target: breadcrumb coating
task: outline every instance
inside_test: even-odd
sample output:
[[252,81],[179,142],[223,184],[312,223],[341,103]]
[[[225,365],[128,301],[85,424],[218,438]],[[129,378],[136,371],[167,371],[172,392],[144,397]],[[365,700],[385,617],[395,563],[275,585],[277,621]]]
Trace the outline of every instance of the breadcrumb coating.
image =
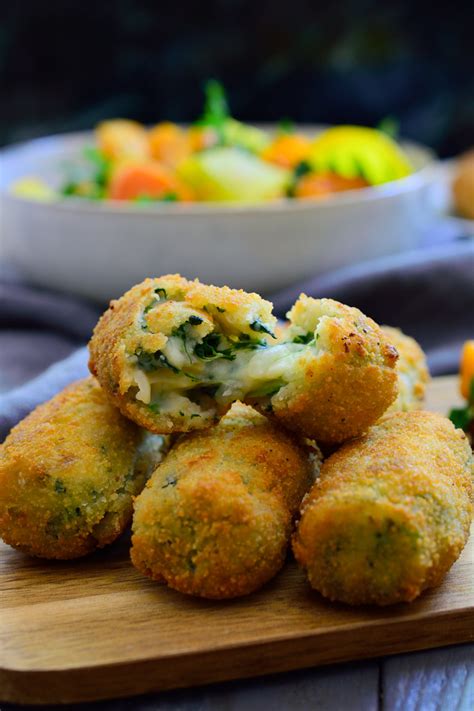
[[361,434],[381,416],[397,396],[397,377],[395,367],[398,355],[396,349],[388,340],[378,325],[359,310],[330,299],[315,299],[302,294],[287,316],[291,322],[286,335],[291,340],[308,337],[311,333],[314,338],[295,362],[287,385],[279,390],[271,399],[271,413],[282,425],[324,444],[337,444]]
[[391,415],[369,430],[365,436],[344,445],[324,462],[319,478],[303,503],[299,525],[293,539],[293,550],[298,561],[305,569],[311,586],[330,599],[352,604],[371,604],[384,605],[413,600],[425,589],[438,585],[461,552],[468,538],[472,514],[473,474],[473,456],[465,435],[441,415],[419,410]]
[[[224,287],[206,286],[197,280],[189,281],[178,275],[167,275],[159,278],[148,279],[132,288],[116,301],[112,301],[109,308],[99,320],[90,343],[90,370],[96,376],[111,400],[125,415],[150,431],[167,434],[205,428],[215,424],[231,403],[218,407],[213,399],[214,382],[205,377],[199,382],[197,368],[191,363],[192,349],[202,344],[202,362],[227,357],[218,355],[212,340],[212,333],[224,333],[242,350],[248,342],[250,348],[256,343],[265,343],[266,333],[271,333],[277,321],[271,313],[271,304],[257,295]],[[141,395],[141,388],[145,390],[150,387],[144,380],[143,373],[158,379],[159,403]],[[183,365],[187,367],[187,376],[183,372]]]
[[426,387],[430,380],[430,376],[424,352],[416,340],[402,332],[400,329],[382,325],[381,329],[397,350],[399,357],[396,367],[398,379],[398,397],[385,414],[400,411],[407,411],[422,408],[425,397]]
[[251,408],[237,402],[215,428],[181,436],[135,502],[131,556],[133,564],[143,573],[183,593],[207,598],[222,599],[245,595],[259,588],[277,573],[284,561],[291,532],[291,523],[303,496],[314,480],[315,468],[319,463],[318,455],[297,446],[292,437],[280,431]]
[[128,417],[149,430],[158,433],[184,432],[212,426],[236,400],[246,402],[298,434],[323,443],[336,444],[362,433],[386,411],[397,395],[396,351],[377,324],[358,310],[328,299],[314,299],[302,295],[288,315],[291,322],[284,343],[275,336],[276,319],[271,313],[271,304],[256,295],[221,287],[208,286],[174,275],[148,280],[132,289],[111,306],[99,321],[90,344],[90,367],[113,402]]
[[49,401],[39,406],[12,430],[0,449],[0,535],[6,543],[30,555],[48,558],[67,559],[85,555],[112,542],[120,535],[131,519],[133,496],[143,488],[151,466],[155,469],[159,456],[156,437],[152,444],[147,436],[146,447],[143,441],[144,433],[136,425],[122,417],[118,410],[111,405],[94,379],[90,377],[71,385]]

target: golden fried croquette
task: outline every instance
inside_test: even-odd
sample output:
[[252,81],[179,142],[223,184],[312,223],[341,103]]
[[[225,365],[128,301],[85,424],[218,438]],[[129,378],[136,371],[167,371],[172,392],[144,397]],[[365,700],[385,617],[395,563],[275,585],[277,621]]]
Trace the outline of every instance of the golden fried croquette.
[[421,408],[424,402],[426,387],[429,381],[430,377],[425,355],[422,349],[415,339],[403,333],[400,329],[382,325],[382,330],[389,340],[395,347],[399,355],[396,367],[398,379],[398,397],[385,414],[400,411],[408,411]]
[[208,427],[218,421],[219,415],[214,396],[215,391],[225,389],[220,376],[231,370],[238,353],[249,353],[265,342],[265,336],[271,332],[276,320],[271,314],[271,304],[256,295],[223,287],[219,288],[189,281],[175,274],[146,280],[112,303],[97,325],[90,343],[90,368],[112,400],[126,416],[155,433],[183,432]]
[[255,294],[191,282],[176,275],[146,280],[112,304],[97,326],[90,344],[90,367],[111,399],[125,415],[149,430],[158,433],[184,432],[209,427],[237,400],[244,401],[304,436],[324,442],[336,443],[364,432],[389,406],[396,397],[396,352],[377,325],[358,310],[327,299],[315,300],[302,295],[289,314],[291,322],[285,343],[274,339],[275,318],[271,313],[271,304]]
[[[381,329],[390,343],[396,348],[399,356],[396,365],[396,370],[398,382],[398,396],[388,409],[384,415],[399,411],[407,411],[421,408],[424,402],[426,387],[429,381],[430,377],[425,354],[416,340],[402,332],[400,329],[388,326],[381,326]],[[280,343],[289,339],[290,321],[277,324],[275,332]]]
[[311,453],[295,444],[291,436],[280,431],[252,408],[236,403],[215,428],[180,436],[168,455],[158,467],[144,490],[135,501],[131,558],[138,570],[156,580],[163,581],[180,592],[207,598],[223,599],[248,594],[260,587],[277,573],[284,561],[291,530],[292,519],[304,494],[314,480],[315,466]]
[[314,299],[302,294],[288,314],[290,325],[287,332],[287,342],[276,345],[260,361],[257,373],[280,384],[278,390],[266,398],[258,399],[250,393],[244,398],[263,412],[270,412],[282,425],[322,444],[337,444],[365,432],[393,402],[397,394],[397,377],[395,367],[398,355],[378,325],[359,310],[329,299]]
[[6,543],[33,556],[62,559],[76,558],[112,542],[120,535],[131,519],[132,497],[141,490],[151,467],[155,468],[159,455],[157,444],[162,439],[152,435],[143,441],[144,433],[133,423],[125,419],[108,401],[98,384],[90,377],[71,385],[48,402],[38,407],[13,429],[0,449],[0,535]]
[[304,501],[301,519],[293,539],[295,557],[306,570],[311,586],[330,599],[353,604],[372,604],[385,605],[415,599],[424,589],[438,585],[460,553],[468,538],[472,512],[472,491],[473,457],[465,435],[441,415],[419,410],[391,415],[370,429],[365,436],[344,445],[323,463],[320,477]]

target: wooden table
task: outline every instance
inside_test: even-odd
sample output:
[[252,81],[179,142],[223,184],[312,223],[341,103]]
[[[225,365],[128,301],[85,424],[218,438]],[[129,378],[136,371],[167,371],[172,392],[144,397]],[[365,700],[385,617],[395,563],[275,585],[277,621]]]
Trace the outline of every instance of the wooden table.
[[[224,684],[132,698],[62,707],[57,709],[73,708],[78,711],[264,711],[377,711],[472,711],[474,707],[474,645],[469,644],[359,663],[355,663],[318,668],[244,681],[229,682]],[[0,704],[1,711],[32,708],[44,709],[46,707],[22,707],[10,704]]]

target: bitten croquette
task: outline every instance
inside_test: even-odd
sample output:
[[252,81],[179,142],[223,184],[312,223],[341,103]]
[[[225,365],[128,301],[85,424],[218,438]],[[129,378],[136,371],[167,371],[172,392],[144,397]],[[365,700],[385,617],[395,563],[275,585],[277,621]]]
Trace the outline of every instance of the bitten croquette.
[[222,599],[245,595],[259,588],[278,572],[285,559],[293,518],[305,493],[313,481],[319,461],[312,450],[300,448],[290,435],[282,432],[251,408],[237,402],[215,428],[180,436],[171,451],[157,469],[143,491],[135,501],[131,558],[138,570],[156,580],[163,581],[180,592],[207,598]]
[[147,436],[133,423],[127,420],[111,405],[96,381],[90,377],[71,385],[49,401],[39,406],[14,428],[0,448],[0,535],[6,543],[30,555],[47,558],[68,559],[83,556],[114,541],[123,531],[131,519],[133,497],[143,488],[150,469],[155,467],[160,458],[159,449],[161,438]]
[[391,415],[369,430],[367,435],[346,444],[324,462],[319,479],[303,502],[301,519],[293,539],[293,548],[296,558],[306,571],[311,586],[330,599],[352,604],[374,604],[383,605],[414,600],[425,589],[438,585],[461,552],[468,538],[472,514],[473,460],[471,449],[463,432],[454,428],[449,420],[440,415],[419,410]]
[[382,415],[397,396],[396,351],[378,325],[358,310],[328,299],[313,299],[302,295],[289,314],[288,339],[283,343],[275,337],[276,320],[271,311],[271,304],[255,294],[188,281],[177,274],[143,281],[112,304],[97,325],[90,343],[90,368],[112,401],[126,416],[153,432],[166,434],[206,428],[216,423],[234,401],[244,401],[300,435],[324,443],[337,444],[362,433]]

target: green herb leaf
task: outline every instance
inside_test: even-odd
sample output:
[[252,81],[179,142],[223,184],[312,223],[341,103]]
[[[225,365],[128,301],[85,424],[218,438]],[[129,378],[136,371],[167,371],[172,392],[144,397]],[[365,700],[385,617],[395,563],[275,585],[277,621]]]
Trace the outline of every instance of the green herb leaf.
[[293,340],[292,342],[296,344],[307,344],[311,342],[314,338],[314,334],[312,332],[308,332],[308,333],[301,335],[296,336]]
[[54,488],[56,492],[61,494],[66,492],[66,488],[64,484],[61,479],[56,479],[54,484]]
[[261,332],[266,333],[274,338],[276,338],[276,337],[272,331],[267,327],[258,319],[257,320],[251,323],[250,326],[251,330],[255,331],[256,332]]
[[293,133],[295,129],[294,124],[294,123],[291,119],[287,118],[283,118],[278,122],[277,129],[279,133]]
[[167,202],[175,202],[180,200],[177,194],[173,192],[168,192],[158,197],[154,197],[149,195],[145,193],[139,195],[133,199],[133,202],[140,204],[149,204]]
[[92,179],[96,184],[102,187],[106,186],[108,182],[111,168],[111,161],[105,157],[105,156],[98,148],[88,146],[84,148],[83,153],[84,158],[90,163],[91,163],[94,169],[94,173]]
[[153,299],[144,309],[143,314],[147,314],[158,302],[158,300],[157,299]]
[[466,431],[470,425],[471,419],[470,409],[468,406],[464,408],[455,408],[451,410],[449,414],[449,418],[455,427]]
[[206,82],[204,86],[205,100],[203,116],[197,121],[197,125],[211,126],[216,131],[218,138],[218,142],[221,146],[225,143],[224,130],[225,124],[230,116],[228,105],[224,88],[222,84],[215,79],[211,79]]
[[152,353],[138,349],[135,353],[138,365],[143,371],[148,372],[154,371],[162,367],[168,368],[177,374],[181,371],[171,364],[163,353],[159,350],[153,353]]
[[302,161],[297,164],[294,170],[293,176],[296,181],[308,173],[312,172],[312,166],[306,161]]
[[167,298],[167,293],[165,289],[160,287],[158,287],[154,289],[154,291],[159,297],[161,301],[161,299],[166,300]]
[[189,318],[188,322],[193,326],[202,324],[203,323],[203,319],[195,315],[191,315]]
[[288,197],[295,197],[295,193],[298,183],[303,176],[313,171],[312,166],[306,161],[302,161],[297,164],[293,171],[292,178],[290,184],[287,189],[287,193]]
[[468,403],[472,406],[474,407],[474,376],[471,380],[469,389],[468,398]]
[[393,139],[397,139],[399,133],[400,125],[398,119],[392,116],[387,116],[382,119],[376,127],[380,131],[384,133]]
[[230,360],[234,360],[236,356],[233,354],[231,349],[218,350],[220,343],[220,335],[216,333],[210,333],[204,337],[201,343],[196,344],[194,351],[194,354],[199,358],[203,360],[212,360],[220,358]]

